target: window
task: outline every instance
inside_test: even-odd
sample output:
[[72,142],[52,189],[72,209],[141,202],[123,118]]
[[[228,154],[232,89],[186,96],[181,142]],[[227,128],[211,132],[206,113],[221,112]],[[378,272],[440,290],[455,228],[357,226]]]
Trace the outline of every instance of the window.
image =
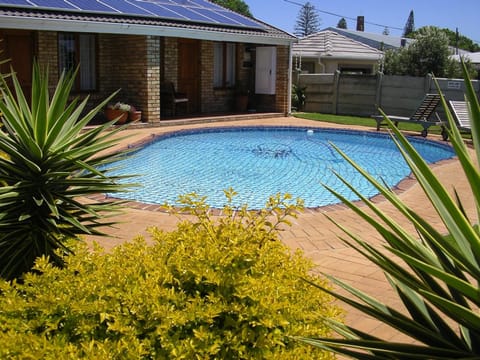
[[58,38],[59,66],[60,71],[67,70],[65,71],[74,70],[80,64],[79,70],[77,75],[75,91],[90,91],[96,89],[96,39],[95,35],[91,34],[60,33]]
[[359,66],[351,65],[353,66],[345,65],[339,65],[339,69],[341,73],[348,74],[360,74],[358,75],[365,74],[373,74],[373,67],[367,66]]
[[214,87],[219,88],[227,88],[235,86],[235,44],[231,43],[222,43],[218,42],[214,44]]

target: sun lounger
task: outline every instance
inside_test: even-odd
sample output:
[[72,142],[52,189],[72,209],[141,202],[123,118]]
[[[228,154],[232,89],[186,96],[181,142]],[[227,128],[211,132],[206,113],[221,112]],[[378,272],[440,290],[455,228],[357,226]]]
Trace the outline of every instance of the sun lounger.
[[[424,98],[414,113],[409,117],[398,116],[392,115],[387,115],[390,120],[394,122],[397,127],[399,122],[405,122],[416,123],[422,125],[423,127],[421,134],[424,137],[426,137],[428,133],[428,128],[433,125],[444,125],[444,123],[439,119],[437,115],[435,120],[430,120],[441,100],[440,94],[426,94]],[[381,123],[385,120],[382,115],[373,115],[372,117],[376,120],[377,124],[377,131],[380,130]]]
[[457,123],[457,127],[461,130],[466,131],[471,131],[470,114],[469,116],[468,103],[465,101],[457,101],[449,100],[449,104],[455,119]]

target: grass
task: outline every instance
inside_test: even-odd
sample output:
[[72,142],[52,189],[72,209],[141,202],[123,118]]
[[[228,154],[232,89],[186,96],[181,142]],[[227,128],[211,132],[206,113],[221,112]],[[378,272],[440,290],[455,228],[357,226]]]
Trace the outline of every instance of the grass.
[[[362,126],[372,128],[376,128],[376,122],[373,118],[365,117],[339,115],[316,113],[308,113],[300,112],[292,114],[294,117],[329,123],[341,124],[346,125],[351,125]],[[401,122],[398,124],[398,128],[403,131],[421,132],[423,128],[421,125],[413,123],[407,123]],[[428,132],[430,134],[434,134],[441,135],[441,127],[436,125],[429,127]],[[471,138],[470,133],[464,133],[461,135],[465,138]]]

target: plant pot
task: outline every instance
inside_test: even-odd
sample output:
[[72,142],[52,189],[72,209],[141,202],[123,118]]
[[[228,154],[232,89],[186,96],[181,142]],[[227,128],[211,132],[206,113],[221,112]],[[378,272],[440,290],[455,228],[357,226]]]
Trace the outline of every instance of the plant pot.
[[129,121],[132,122],[136,122],[141,120],[142,112],[140,111],[131,111],[129,114]]
[[236,95],[235,101],[235,108],[236,112],[246,112],[248,107],[248,95]]
[[107,108],[105,111],[105,115],[108,120],[108,121],[112,121],[116,119],[117,119],[116,124],[123,124],[127,121],[129,113],[123,110],[115,109],[111,109]]

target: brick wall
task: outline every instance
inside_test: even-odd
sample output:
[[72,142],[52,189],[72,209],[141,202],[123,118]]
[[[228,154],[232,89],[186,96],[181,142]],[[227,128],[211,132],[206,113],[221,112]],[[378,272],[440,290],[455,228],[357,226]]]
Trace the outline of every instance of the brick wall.
[[57,83],[59,78],[58,65],[57,38],[57,32],[49,31],[39,31],[36,35],[36,47],[35,52],[37,61],[40,66],[44,67],[48,66],[49,72],[49,79],[50,87],[53,88]]
[[[145,119],[150,116],[147,100],[149,95],[148,82],[148,67],[145,63],[152,60],[147,54],[147,48],[150,44],[148,38],[143,36],[121,35],[99,35],[99,52],[98,56],[99,62],[99,92],[105,94],[109,94],[120,88],[120,91],[113,100],[125,102],[133,105],[141,111],[145,110]],[[157,60],[158,64],[159,54],[157,50],[158,55],[153,61]]]
[[[202,86],[202,111],[206,113],[227,113],[236,111],[236,95],[237,89],[233,88],[227,89],[223,88],[219,89],[213,86],[214,75],[213,48],[214,41],[202,41],[202,59],[201,57],[202,66],[201,80]],[[236,85],[246,87],[250,94],[254,93],[253,68],[243,66],[245,54],[245,44],[236,43],[236,67],[235,71],[236,77]],[[251,101],[251,106],[255,105]]]
[[[152,122],[160,121],[160,80],[171,81],[178,87],[178,38],[162,38],[155,36],[140,36],[113,34],[97,34],[97,91],[90,93],[89,108],[93,107],[117,90],[121,89],[111,102],[121,101],[129,103],[142,111],[142,120]],[[284,113],[288,113],[288,47],[280,45],[277,49],[277,66],[276,95],[254,96],[254,67],[244,66],[244,61],[247,56],[245,44],[236,43],[236,83],[246,84],[250,91],[250,106],[258,111],[274,111]],[[206,113],[225,113],[235,111],[235,89],[215,89],[213,85],[213,41],[201,41],[201,65],[200,70],[201,96],[201,112]],[[58,69],[57,32],[39,31],[36,36],[36,56],[42,66],[49,65],[50,81],[52,87],[58,82]],[[255,51],[250,54],[252,65],[255,60]],[[80,98],[87,95],[80,93]]]
[[173,82],[176,88],[178,84],[178,70],[177,66],[178,60],[178,42],[177,38],[164,38],[164,47],[163,51],[164,57],[164,72],[162,78],[165,81]]
[[147,92],[142,104],[145,114],[142,114],[147,121],[152,122],[156,122],[160,121],[160,85],[161,73],[160,44],[160,37],[148,36],[146,42],[147,47],[146,52],[147,63],[146,66],[146,74]]
[[202,41],[200,47],[201,45],[201,77],[200,82],[202,91],[201,96],[201,111],[205,113],[212,113],[218,107],[217,98],[213,86],[213,42],[209,41]]
[[277,46],[277,62],[276,85],[275,112],[280,112],[285,114],[289,113],[289,108],[288,103],[289,103],[288,91],[289,57],[289,50],[287,46]]
[[[121,35],[97,34],[97,91],[90,93],[90,100],[87,107],[92,108],[119,89],[122,89],[111,102],[121,101],[129,103],[142,111],[142,119],[149,121],[159,121],[159,92],[160,60],[159,37],[152,37]],[[50,83],[52,87],[58,82],[59,75],[58,66],[58,45],[57,32],[39,31],[37,35],[35,52],[40,65],[49,67]],[[83,97],[87,94],[74,94],[76,96]]]

